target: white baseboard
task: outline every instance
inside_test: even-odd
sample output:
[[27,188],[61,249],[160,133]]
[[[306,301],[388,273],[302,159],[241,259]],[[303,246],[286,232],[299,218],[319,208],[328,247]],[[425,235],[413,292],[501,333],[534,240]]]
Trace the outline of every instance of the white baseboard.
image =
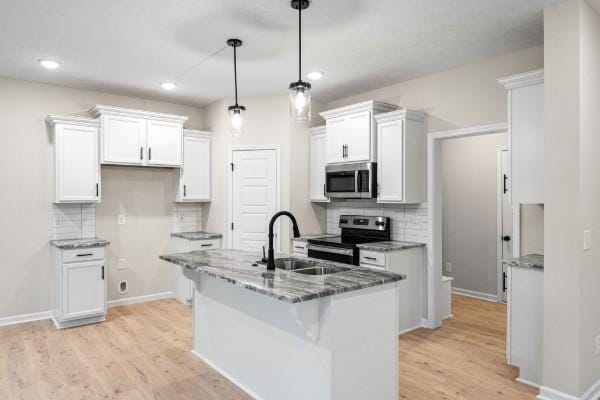
[[542,386],[540,388],[540,392],[536,399],[540,400],[581,400],[580,398],[561,392],[557,390]]
[[206,358],[194,350],[192,350],[192,354],[193,354],[203,362],[208,365],[215,370],[220,374],[254,399],[257,400],[263,400],[258,395],[244,385],[240,383],[228,373]]
[[518,376],[515,380],[520,383],[530,386],[540,389],[541,387],[541,385],[537,383],[535,383],[519,377]]
[[106,303],[109,308],[122,306],[134,304],[159,300],[170,298],[173,298],[173,292],[164,292],[160,293],[155,294],[124,298],[111,300]]
[[5,326],[35,321],[49,319],[53,313],[50,311],[43,311],[45,312],[32,313],[0,318],[0,326]]
[[490,294],[481,292],[474,291],[463,289],[452,287],[451,291],[454,294],[470,297],[492,302],[497,303],[499,298],[495,295]]
[[600,399],[600,379],[594,383],[583,395],[580,400],[596,400]]

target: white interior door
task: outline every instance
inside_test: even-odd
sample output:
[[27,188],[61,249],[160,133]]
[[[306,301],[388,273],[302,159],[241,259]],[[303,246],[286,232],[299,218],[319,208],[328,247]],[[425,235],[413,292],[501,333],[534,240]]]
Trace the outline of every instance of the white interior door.
[[[234,150],[232,158],[233,165],[232,178],[232,224],[232,248],[254,251],[268,245],[268,226],[270,219],[277,210],[277,150]],[[274,241],[277,249],[278,240]]]
[[502,289],[502,301],[506,303],[507,299],[506,285],[507,287],[507,267],[502,263],[502,259],[512,258],[513,252],[513,239],[512,235],[513,219],[511,203],[511,199],[509,167],[510,163],[508,150],[501,150],[500,155],[501,205],[500,203],[501,221],[501,236],[499,239],[501,242],[501,259],[499,261],[502,266],[502,273],[500,285]]

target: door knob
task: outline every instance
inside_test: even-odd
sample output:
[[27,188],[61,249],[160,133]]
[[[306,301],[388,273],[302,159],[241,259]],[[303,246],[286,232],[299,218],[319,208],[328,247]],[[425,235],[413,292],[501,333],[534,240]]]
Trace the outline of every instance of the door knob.
[[506,242],[510,241],[511,240],[510,236],[506,235],[508,236],[503,236],[502,240]]

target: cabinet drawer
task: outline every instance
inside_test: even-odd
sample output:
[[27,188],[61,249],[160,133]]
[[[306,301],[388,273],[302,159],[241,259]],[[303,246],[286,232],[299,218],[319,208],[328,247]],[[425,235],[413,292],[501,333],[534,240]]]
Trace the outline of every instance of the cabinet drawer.
[[369,251],[360,250],[360,264],[368,264],[385,267],[386,263],[386,257],[385,253]]
[[366,268],[368,268],[379,271],[387,271],[387,269],[385,266],[369,264],[361,263],[360,266]]
[[94,248],[87,248],[75,249],[63,250],[63,262],[67,263],[70,262],[75,262],[95,260],[100,260],[104,259],[104,247],[96,247]]
[[210,240],[205,240],[191,241],[190,244],[190,248],[192,251],[199,250],[204,250],[217,249],[221,247],[220,244],[221,243],[220,239],[212,239]]
[[307,247],[308,243],[306,242],[299,241],[293,240],[292,243],[292,249],[293,253],[297,253],[305,255],[307,254]]

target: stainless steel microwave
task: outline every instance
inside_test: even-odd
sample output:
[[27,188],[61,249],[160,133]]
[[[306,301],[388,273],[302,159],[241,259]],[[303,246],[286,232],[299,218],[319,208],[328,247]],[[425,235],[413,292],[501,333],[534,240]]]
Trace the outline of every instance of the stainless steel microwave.
[[350,199],[355,198],[363,199],[368,198],[374,198],[377,196],[376,169],[376,163],[369,162],[367,163],[354,163],[332,164],[326,166],[325,170],[326,176],[325,191],[328,198],[346,198]]

